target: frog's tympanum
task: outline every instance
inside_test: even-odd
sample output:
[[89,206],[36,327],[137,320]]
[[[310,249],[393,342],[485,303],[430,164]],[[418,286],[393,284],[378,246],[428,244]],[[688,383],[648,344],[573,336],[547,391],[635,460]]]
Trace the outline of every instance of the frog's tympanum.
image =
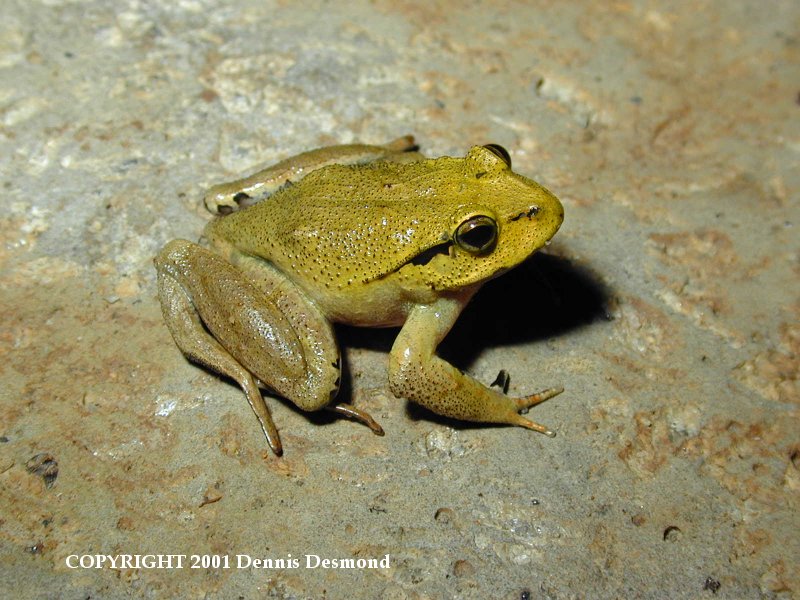
[[509,155],[500,145],[475,146],[462,158],[424,159],[408,135],[383,146],[348,145],[319,149],[291,158],[239,181],[212,188],[205,197],[206,206],[217,215],[206,228],[199,245],[182,239],[169,242],[156,257],[159,296],[167,326],[186,357],[234,379],[242,388],[275,454],[282,454],[281,441],[259,388],[270,389],[308,412],[325,408],[361,421],[380,435],[384,431],[369,415],[351,405],[335,402],[340,382],[340,357],[331,322],[370,327],[402,326],[388,358],[390,391],[442,415],[467,421],[514,424],[553,436],[552,431],[521,416],[519,412],[563,391],[555,388],[517,399],[482,384],[436,356],[436,349],[480,285],[520,264],[549,241],[563,222],[563,209],[558,199],[537,183],[513,172]]

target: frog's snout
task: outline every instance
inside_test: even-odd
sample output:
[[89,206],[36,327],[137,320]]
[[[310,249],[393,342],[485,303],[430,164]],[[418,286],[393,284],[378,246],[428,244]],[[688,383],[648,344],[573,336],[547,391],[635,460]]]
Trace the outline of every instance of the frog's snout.
[[545,189],[545,193],[539,205],[539,210],[537,217],[543,228],[547,229],[549,233],[548,239],[553,236],[557,232],[564,220],[564,207],[558,198]]

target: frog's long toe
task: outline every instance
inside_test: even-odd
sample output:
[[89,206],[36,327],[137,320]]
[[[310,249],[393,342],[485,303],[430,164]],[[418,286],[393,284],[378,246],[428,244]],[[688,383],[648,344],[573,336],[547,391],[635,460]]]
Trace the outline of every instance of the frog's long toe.
[[240,383],[247,399],[260,424],[269,446],[276,456],[282,456],[283,450],[278,431],[273,421],[268,407],[262,395],[254,378],[249,377],[243,379]]
[[516,417],[509,423],[511,424],[527,428],[544,434],[551,438],[556,436],[555,432],[554,432],[545,426],[529,420],[517,414]]
[[517,406],[518,411],[524,410],[536,405],[562,393],[565,389],[561,386],[558,387],[550,388],[522,398],[515,398],[514,400]]
[[372,430],[376,435],[383,436],[385,433],[382,427],[368,413],[349,404],[343,403],[329,406],[325,409],[341,414],[358,421],[364,424]]
[[510,384],[510,375],[505,369],[501,369],[498,374],[494,381],[490,385],[490,387],[497,387],[502,390],[503,394],[507,394]]

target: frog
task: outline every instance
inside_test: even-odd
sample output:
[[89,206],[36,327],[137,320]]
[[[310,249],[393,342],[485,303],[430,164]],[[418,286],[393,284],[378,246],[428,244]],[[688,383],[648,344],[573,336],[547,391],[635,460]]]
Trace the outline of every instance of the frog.
[[170,240],[154,258],[159,299],[165,322],[177,346],[188,359],[237,382],[255,414],[272,453],[282,456],[282,443],[262,391],[283,397],[303,411],[327,410],[359,421],[380,436],[384,428],[367,412],[337,398],[342,377],[342,361],[334,330],[335,322],[361,327],[400,327],[388,357],[388,387],[394,396],[412,401],[439,415],[462,421],[512,425],[554,436],[553,430],[523,416],[528,409],[564,391],[560,385],[518,398],[482,383],[439,357],[435,352],[467,304],[486,282],[505,274],[549,243],[564,221],[561,201],[542,185],[513,171],[510,153],[497,143],[471,147],[463,157],[425,158],[410,134],[381,145],[345,144],[308,151],[229,183],[212,186],[204,196],[205,207],[213,214],[198,243],[183,239]]

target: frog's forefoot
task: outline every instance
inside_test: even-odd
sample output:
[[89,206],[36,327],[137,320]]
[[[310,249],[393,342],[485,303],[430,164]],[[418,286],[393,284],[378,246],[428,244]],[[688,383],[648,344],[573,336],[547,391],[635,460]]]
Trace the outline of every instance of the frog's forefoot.
[[[513,399],[518,411],[525,412],[530,408],[563,392],[564,388],[560,386],[554,388],[550,388],[526,397]],[[508,423],[527,428],[544,434],[551,438],[556,436],[555,432],[544,426],[523,417],[519,414],[515,414]]]
[[336,413],[341,414],[358,421],[364,424],[372,430],[376,435],[383,436],[385,433],[382,427],[368,413],[349,404],[341,403],[340,404],[327,406],[326,409]]
[[554,432],[545,426],[527,419],[519,415],[517,415],[508,420],[508,424],[524,427],[544,434],[551,438],[556,436],[555,432]]

